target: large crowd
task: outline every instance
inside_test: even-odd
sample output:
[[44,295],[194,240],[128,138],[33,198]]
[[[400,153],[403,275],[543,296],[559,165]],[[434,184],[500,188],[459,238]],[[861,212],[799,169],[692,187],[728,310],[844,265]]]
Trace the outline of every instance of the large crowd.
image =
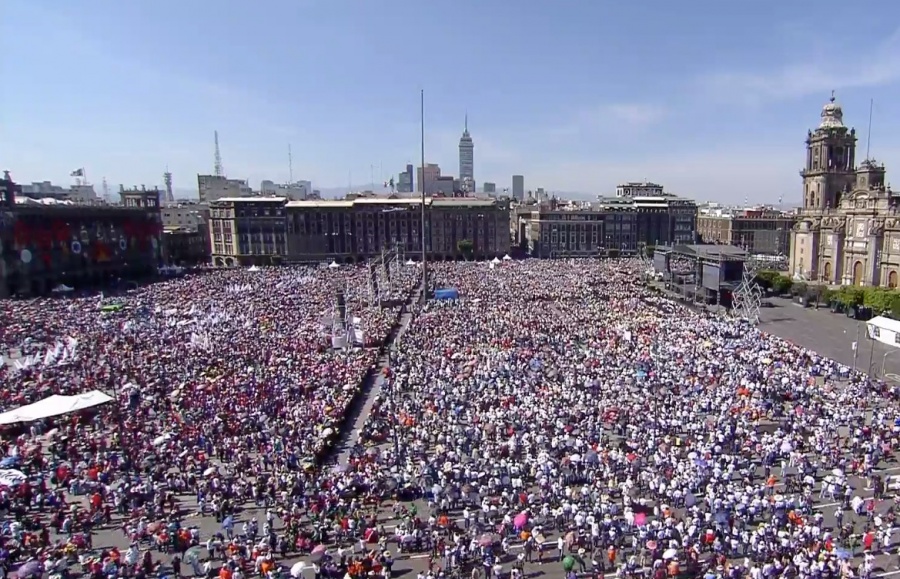
[[[90,541],[90,530],[123,515],[123,532],[136,538],[159,538],[146,522],[176,521],[173,493],[192,492],[203,510],[225,518],[245,495],[261,494],[261,488],[240,488],[237,473],[258,463],[311,473],[336,441],[346,413],[376,361],[379,346],[398,319],[399,307],[381,308],[374,305],[365,266],[214,271],[142,287],[121,295],[0,301],[0,411],[15,408],[59,394],[70,395],[99,390],[116,400],[82,413],[4,427],[0,466],[16,468],[0,472],[4,487],[0,510],[17,514],[21,524],[5,527],[0,562],[11,565],[41,553],[78,552]],[[333,349],[332,339],[338,292],[346,295],[348,332],[359,347]],[[415,271],[396,262],[391,266],[392,286],[408,292],[415,283]],[[77,512],[66,511],[73,496],[90,497],[90,503]],[[29,505],[39,505],[48,516],[28,517]],[[54,541],[52,531],[65,532],[65,542]]]
[[891,570],[898,568],[890,543],[895,521],[885,475],[876,472],[890,462],[898,438],[896,392],[811,351],[748,326],[745,322],[683,307],[636,282],[640,270],[635,262],[512,262],[491,270],[478,264],[437,266],[434,285],[457,288],[462,299],[431,303],[413,323],[392,356],[393,379],[385,386],[366,435],[394,441],[378,460],[359,460],[357,470],[426,498],[439,511],[462,507],[467,532],[447,538],[440,547],[446,562],[482,559],[493,569],[500,554],[478,549],[480,533],[496,533],[503,552],[505,540],[521,542],[520,562],[551,555],[570,569],[659,577],[853,577],[873,574],[876,554],[889,554]]
[[[111,405],[4,428],[0,498],[0,570],[16,570],[20,577],[81,572],[95,577],[151,575],[165,557],[174,573],[235,579],[286,573],[276,562],[302,556],[289,574],[355,578],[391,574],[394,558],[419,550],[429,556],[422,578],[465,574],[520,577],[532,564],[556,565],[565,573],[654,577],[867,577],[876,571],[876,555],[891,554],[894,513],[890,484],[882,469],[893,460],[899,414],[895,391],[830,360],[733,319],[680,306],[640,283],[637,261],[530,261],[436,264],[431,271],[432,288],[457,288],[460,299],[428,301],[390,350],[390,362],[365,427],[355,433],[348,463],[327,462],[352,403],[375,370],[378,347],[398,321],[399,309],[372,307],[364,266],[215,271],[136,289],[121,296],[0,302],[0,351],[8,357],[0,371],[0,411],[50,396],[100,390],[115,397]],[[366,337],[360,348],[332,349],[334,298],[339,289],[347,294],[347,315]],[[93,549],[96,528],[119,526],[130,547]],[[399,264],[391,271],[398,297],[412,289],[422,269]],[[217,533],[204,531],[196,520],[215,517]],[[240,517],[251,506],[260,517]]]

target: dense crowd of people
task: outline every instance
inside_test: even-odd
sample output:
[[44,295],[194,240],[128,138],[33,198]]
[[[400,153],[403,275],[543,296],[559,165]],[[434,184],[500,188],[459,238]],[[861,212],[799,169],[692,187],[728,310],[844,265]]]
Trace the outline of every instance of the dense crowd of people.
[[[58,394],[68,395],[101,390],[116,401],[82,413],[4,427],[1,455],[6,457],[0,480],[5,488],[0,508],[18,514],[21,524],[5,528],[0,560],[11,565],[56,547],[55,553],[80,551],[90,539],[90,529],[124,515],[123,531],[137,540],[157,540],[166,523],[148,532],[147,521],[176,521],[174,492],[194,493],[203,511],[228,516],[243,493],[260,494],[262,490],[233,487],[240,470],[259,460],[302,471],[312,471],[336,439],[347,410],[375,362],[379,345],[396,322],[400,307],[382,308],[373,305],[366,267],[340,267],[213,271],[140,288],[115,297],[0,301],[0,354],[0,411],[15,408]],[[346,294],[349,341],[361,337],[363,347],[332,349],[337,292]],[[391,266],[392,286],[407,292],[415,283],[415,270],[397,262]],[[86,509],[69,513],[67,498],[78,495],[91,497]],[[37,504],[47,517],[29,517],[30,507]],[[54,545],[52,529],[64,533],[67,540]],[[167,537],[177,537],[180,529],[170,528]]]
[[[367,477],[386,477],[393,486],[424,496],[439,513],[461,508],[467,532],[446,537],[440,552],[447,566],[475,557],[494,569],[500,554],[479,549],[481,533],[497,533],[497,541],[519,540],[526,562],[551,553],[568,569],[659,577],[865,577],[875,571],[875,553],[891,555],[895,508],[875,467],[888,465],[898,441],[896,392],[809,350],[749,327],[745,322],[682,307],[638,283],[639,265],[626,262],[513,262],[491,270],[480,264],[438,265],[434,285],[459,289],[460,300],[431,303],[413,322],[392,357],[393,376],[382,393],[366,435],[394,441],[377,460],[360,460],[355,467]],[[417,525],[428,532],[435,519]]]
[[[23,577],[81,572],[96,577],[172,574],[241,579],[247,576],[390,577],[396,559],[418,551],[428,558],[419,579],[468,575],[517,578],[541,562],[566,574],[666,577],[867,577],[891,554],[894,510],[889,469],[900,432],[895,391],[816,354],[735,320],[684,308],[639,282],[640,263],[629,260],[434,264],[431,287],[458,289],[459,299],[428,301],[393,346],[367,422],[352,434],[344,416],[376,364],[378,345],[397,321],[398,308],[370,308],[366,267],[296,268],[216,271],[141,288],[119,297],[0,302],[1,411],[58,394],[103,390],[116,400],[90,410],[6,427],[2,438],[0,568]],[[337,290],[347,294],[347,317],[364,333],[368,347],[333,349],[331,319]],[[391,272],[397,298],[412,289],[421,274],[419,266],[398,264]],[[328,454],[341,431],[353,437],[348,462],[329,463]],[[119,527],[126,543],[118,547],[93,546],[95,529]]]

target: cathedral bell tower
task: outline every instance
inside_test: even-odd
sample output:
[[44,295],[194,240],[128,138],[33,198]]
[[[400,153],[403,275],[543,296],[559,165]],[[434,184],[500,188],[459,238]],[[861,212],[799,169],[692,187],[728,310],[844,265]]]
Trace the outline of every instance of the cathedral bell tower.
[[839,206],[842,192],[852,187],[855,182],[855,162],[856,136],[855,129],[849,129],[844,125],[842,108],[836,102],[833,91],[830,100],[822,109],[820,126],[814,131],[808,131],[806,166],[800,173],[804,182],[803,211],[814,212]]

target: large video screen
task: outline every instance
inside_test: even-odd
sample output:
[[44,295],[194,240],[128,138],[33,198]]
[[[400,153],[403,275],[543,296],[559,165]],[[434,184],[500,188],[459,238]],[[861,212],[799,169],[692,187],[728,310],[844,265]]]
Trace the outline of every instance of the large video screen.
[[655,270],[660,273],[664,273],[668,271],[667,262],[667,254],[660,252],[654,253],[653,262]]
[[703,269],[702,283],[703,287],[713,290],[718,290],[721,282],[722,282],[721,271],[718,265],[704,264]]

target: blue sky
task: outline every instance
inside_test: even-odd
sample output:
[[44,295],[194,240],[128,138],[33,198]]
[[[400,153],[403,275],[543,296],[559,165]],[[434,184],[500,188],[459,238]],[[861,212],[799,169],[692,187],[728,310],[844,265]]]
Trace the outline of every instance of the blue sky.
[[819,112],[832,90],[861,136],[859,159],[864,156],[869,99],[875,99],[872,156],[900,172],[900,2],[815,0],[728,2],[713,0],[607,2],[602,0],[178,0],[133,1],[5,0],[0,29],[0,67],[5,81],[0,103],[0,162],[18,181],[49,180],[66,184],[70,170],[84,166],[92,183],[160,184],[167,165],[179,190],[196,190],[196,174],[213,171],[213,130],[219,131],[225,173],[258,186],[260,179],[288,180],[287,147],[292,144],[294,178],[311,179],[318,188],[362,186],[398,171],[408,162],[419,164],[419,89],[426,90],[426,157],[452,175],[459,171],[456,149],[466,111],[475,145],[475,179],[508,187],[513,173],[525,174],[526,188],[598,194],[612,191],[618,181],[648,179],[663,183],[669,191],[703,200],[797,203],[806,130],[817,125]]

